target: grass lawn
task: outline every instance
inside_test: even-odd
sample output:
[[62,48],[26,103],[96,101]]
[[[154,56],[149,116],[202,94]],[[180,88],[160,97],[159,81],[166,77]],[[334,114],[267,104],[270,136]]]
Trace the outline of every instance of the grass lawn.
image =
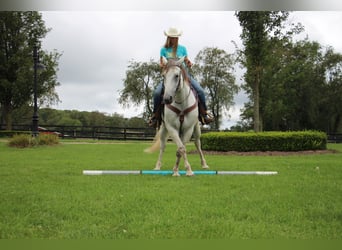
[[[206,159],[212,170],[224,170],[279,171],[277,176],[207,176],[183,177],[136,175],[138,176],[83,176],[82,171],[86,169],[117,170],[130,170],[153,169],[158,154],[146,154],[142,150],[150,145],[142,142],[96,143],[75,144],[66,142],[54,147],[40,147],[25,149],[9,148],[3,140],[0,144],[0,239],[209,239],[342,239],[342,144],[329,144],[328,148],[338,150],[338,153],[309,155],[271,156],[206,155]],[[175,161],[175,144],[169,144],[166,150],[163,169],[171,170]],[[188,155],[194,171],[200,169],[199,155]],[[190,151],[195,147],[189,144]]]

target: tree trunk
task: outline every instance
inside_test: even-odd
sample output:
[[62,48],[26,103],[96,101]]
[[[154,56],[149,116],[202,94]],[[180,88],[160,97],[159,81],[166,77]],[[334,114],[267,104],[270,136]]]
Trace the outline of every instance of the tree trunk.
[[256,74],[255,78],[255,82],[253,94],[253,108],[254,126],[254,132],[260,132],[260,125],[259,104],[259,94],[260,80],[260,76],[258,68]]
[[217,130],[219,130],[220,120],[220,116],[219,112],[220,113],[219,109],[219,105],[215,105],[215,108],[214,108],[216,112],[213,113],[214,116],[215,126],[214,128]]
[[8,130],[12,130],[12,108],[10,104],[5,104],[3,107],[3,117],[5,125],[5,129]]

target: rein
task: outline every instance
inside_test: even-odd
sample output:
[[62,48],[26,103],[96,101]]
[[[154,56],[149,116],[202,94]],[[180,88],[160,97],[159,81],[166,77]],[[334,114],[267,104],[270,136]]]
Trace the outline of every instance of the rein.
[[[191,88],[192,90],[191,86],[189,89],[189,93],[188,94],[184,99],[179,102],[178,102],[175,100],[176,105],[177,104],[181,104],[190,96],[191,92]],[[177,91],[179,88],[181,79],[179,79],[178,86],[177,87]],[[184,79],[183,80],[184,82]]]

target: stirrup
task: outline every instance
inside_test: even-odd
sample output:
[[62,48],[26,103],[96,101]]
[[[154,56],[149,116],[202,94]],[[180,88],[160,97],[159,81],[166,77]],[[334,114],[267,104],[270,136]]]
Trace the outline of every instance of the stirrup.
[[157,120],[154,114],[153,116],[149,118],[148,125],[150,127],[156,128],[157,124]]
[[201,120],[202,124],[209,124],[214,121],[214,117],[211,115],[207,113],[201,115]]

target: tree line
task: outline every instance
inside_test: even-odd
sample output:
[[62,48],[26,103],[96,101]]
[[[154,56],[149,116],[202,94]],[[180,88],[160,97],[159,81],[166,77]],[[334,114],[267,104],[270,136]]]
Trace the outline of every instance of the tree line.
[[[134,128],[143,128],[148,126],[146,121],[143,118],[139,117],[126,118],[122,115],[117,113],[109,114],[97,111],[91,111],[65,110],[60,110],[49,108],[41,108],[39,111],[39,124],[43,126],[43,125],[60,126],[76,126],[80,127],[84,126],[97,127],[111,127]],[[26,124],[31,124],[32,120],[32,112],[33,108],[30,106],[24,106],[15,110],[12,115],[12,120],[13,124],[21,125]]]
[[[247,93],[249,99],[241,110],[240,122],[230,129],[239,130],[269,131],[274,130],[303,130],[313,129],[334,133],[342,131],[342,55],[335,52],[332,47],[324,47],[317,42],[308,39],[296,40],[296,36],[305,30],[301,24],[288,23],[289,12],[257,11],[241,11],[235,13],[242,29],[241,38],[244,46],[231,53],[215,47],[205,47],[195,57],[195,63],[190,72],[202,85],[206,93],[209,111],[215,116],[215,121],[211,124],[211,128],[219,128],[224,116],[234,104],[233,100],[240,87]],[[0,12],[0,95],[1,123],[10,129],[12,122],[19,123],[30,122],[30,118],[23,114],[32,114],[33,74],[32,47],[39,44],[50,29],[46,28],[40,12]],[[118,101],[122,106],[143,105],[145,109],[141,117],[127,119],[117,114],[110,115],[98,112],[64,111],[39,109],[40,122],[56,125],[89,125],[120,126],[134,119],[143,126],[152,112],[152,96],[155,86],[163,80],[158,62],[151,60],[147,62],[139,62],[132,60],[128,66]],[[50,52],[40,51],[40,59],[47,69],[40,73],[38,85],[38,96],[41,105],[59,102],[55,87],[61,84],[57,81],[58,61],[61,54],[56,51]],[[242,87],[237,85],[234,68],[238,65],[245,70]]]

